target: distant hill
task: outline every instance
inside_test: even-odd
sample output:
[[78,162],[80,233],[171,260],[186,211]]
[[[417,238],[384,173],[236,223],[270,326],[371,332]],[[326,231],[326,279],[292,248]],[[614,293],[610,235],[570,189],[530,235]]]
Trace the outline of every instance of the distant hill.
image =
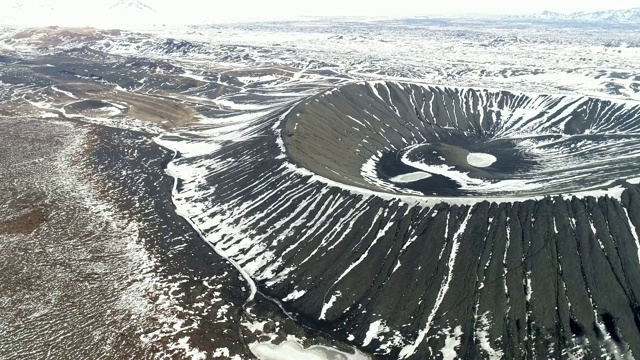
[[640,8],[631,8],[633,9],[617,10],[611,10],[592,12],[577,12],[566,14],[557,12],[547,11],[532,15],[518,16],[516,18],[542,19],[545,20],[572,21],[597,22],[628,23],[632,22],[640,24]]
[[121,29],[142,28],[161,22],[157,11],[142,1],[138,0],[114,0],[100,4],[63,2],[57,2],[50,0],[35,0],[31,1],[21,0],[13,2],[9,2],[1,13],[0,11],[0,24],[5,25],[32,26],[47,26],[54,25],[72,27],[79,27],[88,26],[102,28],[117,28]]
[[140,1],[136,0],[118,0],[109,5],[109,9],[119,11],[145,11],[154,12],[154,9],[148,5]]

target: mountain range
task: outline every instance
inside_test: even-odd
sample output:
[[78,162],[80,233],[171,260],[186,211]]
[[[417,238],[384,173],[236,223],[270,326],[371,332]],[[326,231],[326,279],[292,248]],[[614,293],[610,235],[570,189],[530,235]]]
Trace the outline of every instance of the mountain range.
[[109,5],[109,9],[113,10],[124,11],[141,11],[145,12],[149,11],[152,12],[156,12],[153,8],[146,4],[140,1],[136,0],[119,0],[114,2]]
[[7,4],[4,11],[0,16],[0,24],[31,26],[47,26],[52,25],[78,27],[76,26],[84,26],[115,28],[127,28],[148,26],[152,23],[161,22],[155,9],[139,0],[114,0],[103,4],[79,3],[68,1],[62,1],[55,3],[51,1],[36,1],[32,2],[22,1]]
[[631,8],[633,9],[617,10],[610,10],[591,12],[576,12],[567,14],[558,12],[549,11],[545,11],[536,14],[523,16],[517,16],[517,18],[524,18],[548,20],[567,21],[599,22],[631,23],[632,22],[640,23],[640,8]]
[[[4,5],[4,10],[0,15],[0,24],[10,25],[41,26],[57,25],[62,26],[86,26],[116,28],[128,28],[147,27],[155,24],[178,23],[187,23],[191,24],[216,21],[204,13],[202,18],[183,12],[174,12],[163,9],[155,9],[144,2],[139,0],[113,0],[100,5],[88,3],[83,4],[65,0],[56,2],[49,0],[41,0],[31,1],[17,0]],[[549,11],[526,15],[509,15],[506,19],[594,23],[631,24],[640,24],[640,7],[622,10],[608,10],[592,12],[583,12],[565,13]],[[244,21],[248,20],[241,15],[240,19]]]

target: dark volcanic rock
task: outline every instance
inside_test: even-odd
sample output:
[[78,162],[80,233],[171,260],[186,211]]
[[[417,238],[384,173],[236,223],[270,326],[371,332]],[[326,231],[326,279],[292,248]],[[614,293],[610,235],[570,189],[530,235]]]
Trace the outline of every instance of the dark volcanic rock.
[[[639,259],[640,194],[637,186],[623,181],[639,173],[638,157],[640,116],[639,107],[586,98],[428,87],[391,83],[354,84],[305,100],[288,111],[264,116],[252,122],[244,137],[230,141],[212,155],[184,157],[171,165],[206,171],[207,177],[184,179],[176,203],[203,207],[195,221],[215,246],[249,272],[263,293],[283,300],[283,307],[297,314],[298,319],[386,358],[433,358],[457,356],[464,359],[495,357],[514,359],[616,356],[640,352],[637,294],[640,290]],[[430,172],[432,177],[411,183],[390,181],[391,177],[412,171]],[[469,152],[495,155],[497,161],[484,167],[467,160]]]

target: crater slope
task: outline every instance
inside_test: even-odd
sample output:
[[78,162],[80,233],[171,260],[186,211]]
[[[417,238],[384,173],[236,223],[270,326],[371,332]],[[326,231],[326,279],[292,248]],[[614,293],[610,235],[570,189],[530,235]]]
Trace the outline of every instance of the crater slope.
[[[352,84],[308,98],[283,110],[213,126],[217,140],[207,143],[207,153],[184,146],[185,152],[169,165],[169,171],[181,180],[174,200],[220,254],[236,262],[255,282],[259,291],[276,299],[299,320],[385,358],[523,358],[612,357],[640,354],[640,246],[637,229],[640,224],[640,192],[632,177],[637,176],[638,108],[635,104],[574,97],[532,95],[390,83]],[[181,144],[197,141],[197,137],[184,133],[157,139],[163,145],[180,149]]]

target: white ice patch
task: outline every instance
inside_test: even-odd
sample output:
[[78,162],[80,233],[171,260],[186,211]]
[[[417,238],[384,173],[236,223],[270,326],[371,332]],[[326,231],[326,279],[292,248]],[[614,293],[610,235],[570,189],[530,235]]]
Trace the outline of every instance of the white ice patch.
[[274,81],[279,79],[279,77],[274,75],[262,75],[258,76],[253,76],[237,77],[238,80],[246,84],[249,84],[259,82],[267,82]]
[[[392,183],[382,179],[378,177],[377,166],[379,160],[382,155],[382,151],[377,151],[379,152],[375,154],[370,158],[362,165],[360,173],[363,178],[369,183],[381,189],[391,192],[402,192],[417,195],[421,195],[421,193],[408,189],[404,189],[397,187]],[[343,183],[339,185],[343,188]],[[391,178],[389,181],[393,181]]]
[[43,112],[39,114],[40,119],[41,118],[58,118],[61,116],[56,113],[48,112]]
[[253,333],[259,332],[262,333],[264,332],[264,326],[269,322],[267,321],[256,321],[254,322],[243,322],[242,325],[246,328]]
[[490,337],[489,330],[491,326],[491,323],[488,317],[489,313],[488,312],[480,316],[478,320],[478,327],[475,332],[475,335],[478,340],[481,348],[486,354],[489,360],[495,360],[502,359],[504,355],[500,349],[493,349]]
[[283,302],[286,302],[296,300],[303,296],[306,292],[307,291],[301,290],[295,290],[282,299]]
[[469,153],[467,156],[467,161],[469,165],[476,167],[488,167],[497,161],[496,157],[490,154],[482,153]]
[[341,294],[339,291],[336,294],[332,295],[329,301],[323,305],[319,319],[323,321],[326,317],[326,312],[330,309]]
[[55,91],[63,94],[69,97],[75,99],[79,99],[75,95],[70,92],[61,90],[54,86],[52,86],[51,89]]
[[205,360],[207,356],[206,352],[195,349],[190,346],[190,337],[184,337],[179,339],[177,343],[171,344],[169,347],[174,350],[180,349],[184,352],[186,358],[193,360]]
[[445,343],[444,347],[441,351],[443,355],[443,359],[448,360],[448,359],[452,360],[456,358],[457,355],[456,348],[460,346],[461,342],[460,339],[463,334],[461,326],[457,326],[452,334],[451,334],[445,339]]
[[357,351],[353,354],[351,354],[327,347],[323,346],[312,346],[306,349],[295,341],[289,340],[278,345],[274,345],[270,343],[259,343],[250,345],[250,349],[257,358],[261,360],[329,360],[339,358],[349,360],[367,360],[370,358],[362,353]]
[[272,106],[273,105],[267,105],[252,103],[245,103],[235,102],[230,100],[224,99],[217,99],[212,101],[221,107],[228,109],[246,111],[263,110]]
[[417,181],[425,179],[431,177],[432,175],[426,172],[418,171],[419,172],[414,172],[400,175],[390,178],[389,180],[396,183],[408,183]]
[[385,326],[385,325],[382,320],[378,320],[372,323],[371,323],[363,341],[363,346],[365,346],[369,345],[372,340],[375,339],[379,339],[378,336],[382,333],[388,332],[389,328]]
[[636,177],[636,178],[627,179],[626,182],[630,184],[640,184],[640,177]]
[[230,353],[228,349],[226,348],[219,348],[215,350],[214,355],[213,353],[214,358],[217,357],[230,358]]

